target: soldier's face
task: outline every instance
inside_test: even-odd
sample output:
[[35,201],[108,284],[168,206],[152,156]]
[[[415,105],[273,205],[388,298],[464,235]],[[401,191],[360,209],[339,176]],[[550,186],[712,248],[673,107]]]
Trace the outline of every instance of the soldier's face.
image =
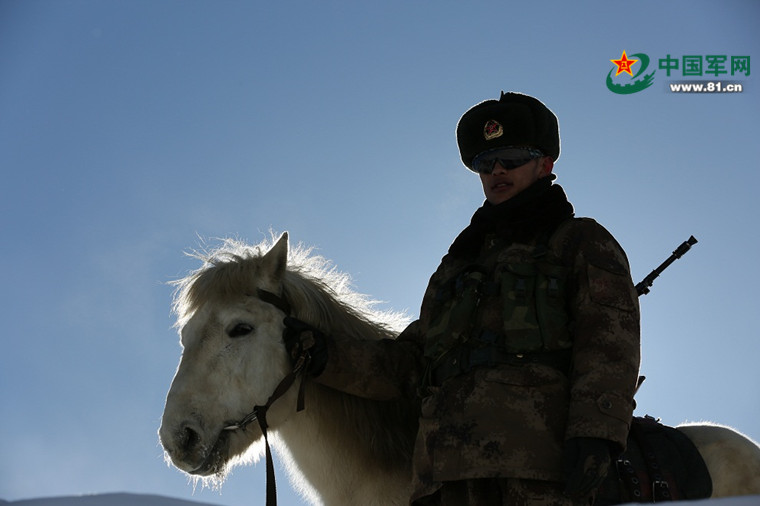
[[539,179],[550,174],[553,166],[553,160],[549,157],[542,157],[530,161],[523,165],[506,171],[497,161],[491,174],[479,173],[486,199],[489,203],[496,205],[507,201],[527,188]]

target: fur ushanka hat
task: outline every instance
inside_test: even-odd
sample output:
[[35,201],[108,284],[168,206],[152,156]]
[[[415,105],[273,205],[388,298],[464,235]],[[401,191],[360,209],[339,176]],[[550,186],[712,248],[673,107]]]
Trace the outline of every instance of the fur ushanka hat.
[[554,113],[539,100],[528,95],[512,92],[502,93],[499,100],[487,100],[472,107],[461,117],[457,126],[456,135],[462,161],[467,168],[472,170],[472,160],[478,154],[491,149],[503,147],[531,147],[539,149],[547,156],[551,157],[556,161],[560,154],[560,141],[558,120]]

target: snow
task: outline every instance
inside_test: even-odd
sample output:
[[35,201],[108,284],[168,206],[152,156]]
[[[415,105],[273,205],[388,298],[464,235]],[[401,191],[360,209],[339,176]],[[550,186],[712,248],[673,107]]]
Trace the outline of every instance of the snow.
[[[31,499],[8,502],[0,499],[0,506],[6,505],[23,506],[156,506],[213,506],[208,503],[195,502],[154,495],[145,495],[121,493],[105,494]],[[667,503],[674,506],[678,505],[703,506],[760,506],[760,496],[745,496],[739,497],[693,501],[682,501]],[[250,504],[254,504],[253,497]]]
[[100,494],[64,497],[39,498],[14,501],[5,501],[0,499],[0,506],[8,505],[19,506],[138,506],[214,506],[210,503],[205,503],[182,500],[156,495],[151,495],[124,493],[113,493],[109,494]]

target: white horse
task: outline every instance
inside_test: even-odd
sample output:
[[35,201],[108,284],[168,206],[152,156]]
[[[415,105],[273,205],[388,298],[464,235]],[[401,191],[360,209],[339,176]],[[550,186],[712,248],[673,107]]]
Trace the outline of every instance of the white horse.
[[[262,294],[278,294],[291,305],[292,316],[314,325],[326,334],[354,335],[364,340],[394,337],[407,321],[399,314],[372,311],[372,302],[350,290],[347,276],[337,272],[326,260],[300,247],[288,253],[287,233],[272,246],[267,244],[251,247],[231,240],[204,258],[204,266],[177,283],[174,305],[184,353],[169,392],[159,434],[168,459],[181,470],[220,485],[227,471],[237,463],[260,458],[264,449],[262,429],[254,423],[241,430],[240,421],[250,415],[253,406],[263,406],[293,369],[282,339],[284,310],[276,300]],[[410,494],[411,456],[416,426],[413,410],[403,402],[371,402],[307,381],[305,385],[306,410],[296,411],[300,377],[266,412],[270,441],[287,466],[292,484],[312,503],[331,505],[407,505]],[[760,447],[744,435],[724,426],[703,424],[678,427],[697,445],[713,480],[713,497],[760,494]]]

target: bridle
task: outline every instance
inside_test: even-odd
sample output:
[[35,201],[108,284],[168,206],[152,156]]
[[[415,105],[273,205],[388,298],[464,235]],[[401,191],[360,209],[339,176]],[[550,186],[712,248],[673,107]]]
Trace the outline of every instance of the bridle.
[[[302,346],[295,360],[292,371],[282,379],[264,405],[257,405],[253,407],[252,411],[236,423],[224,427],[223,431],[245,430],[248,425],[256,419],[264,437],[266,452],[266,472],[267,476],[266,493],[266,506],[276,506],[277,502],[276,493],[276,487],[273,461],[267,433],[268,425],[266,419],[267,412],[273,403],[287,392],[301,373],[307,368],[311,360],[310,346]],[[274,306],[284,313],[286,317],[291,315],[291,307],[285,299],[271,292],[261,289],[257,289],[257,295],[261,300]],[[297,411],[301,412],[304,408],[304,382],[302,381],[298,391]]]

